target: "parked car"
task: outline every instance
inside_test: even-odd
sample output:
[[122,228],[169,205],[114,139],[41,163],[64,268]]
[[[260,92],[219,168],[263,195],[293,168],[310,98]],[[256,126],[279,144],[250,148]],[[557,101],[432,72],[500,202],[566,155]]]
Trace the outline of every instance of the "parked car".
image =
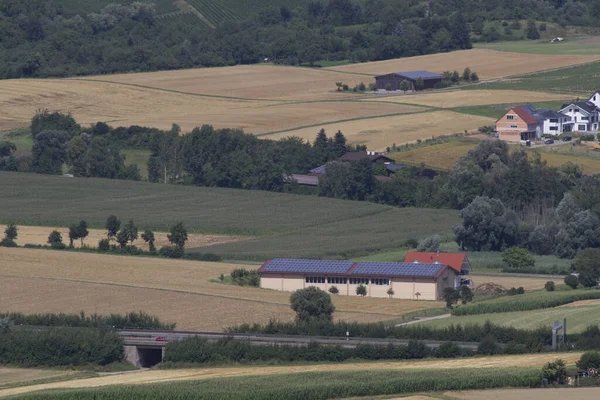
[[561,139],[565,142],[571,141],[572,139],[572,137],[570,136],[566,136]]
[[544,141],[544,144],[548,144],[547,145],[555,143],[554,142],[554,140],[552,139],[548,139]]

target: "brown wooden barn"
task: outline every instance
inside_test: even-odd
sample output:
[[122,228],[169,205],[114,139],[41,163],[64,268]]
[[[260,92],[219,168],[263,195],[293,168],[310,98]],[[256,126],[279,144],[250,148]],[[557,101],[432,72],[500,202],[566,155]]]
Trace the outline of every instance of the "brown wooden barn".
[[392,90],[400,90],[400,85],[402,81],[407,81],[409,85],[409,90],[416,90],[416,82],[420,77],[423,81],[424,85],[423,89],[427,89],[434,88],[436,84],[442,81],[443,77],[442,75],[422,70],[417,71],[397,72],[384,75],[375,76],[377,89],[387,90],[390,86]]

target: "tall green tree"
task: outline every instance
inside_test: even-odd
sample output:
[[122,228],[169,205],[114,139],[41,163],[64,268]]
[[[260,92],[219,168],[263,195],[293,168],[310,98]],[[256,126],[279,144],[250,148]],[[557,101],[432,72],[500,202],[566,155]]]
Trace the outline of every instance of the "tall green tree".
[[296,318],[298,322],[308,323],[312,320],[331,322],[335,311],[335,307],[332,302],[329,294],[314,286],[311,286],[305,289],[300,289],[290,295],[290,306],[296,313]]
[[75,136],[68,142],[67,153],[67,163],[71,168],[71,173],[76,176],[80,177],[84,177],[87,175],[87,171],[85,159],[85,156],[88,149],[88,145],[81,136]]
[[540,35],[535,22],[534,20],[529,20],[527,23],[527,35],[526,33],[527,38],[532,40],[536,40],[540,38]]
[[121,222],[116,215],[110,215],[107,219],[105,223],[105,228],[107,231],[107,239],[110,240],[116,237],[121,225]]
[[452,18],[451,25],[451,39],[453,48],[462,49],[471,49],[472,45],[467,24],[461,12],[455,14],[454,18]]
[[146,229],[141,235],[142,239],[147,243],[148,243],[149,249],[150,252],[154,252],[156,251],[155,242],[155,236],[153,231],[149,229]]
[[46,174],[60,174],[62,171],[62,166],[67,160],[68,137],[65,133],[57,131],[42,131],[34,137],[32,149],[32,166],[35,172]]
[[585,287],[592,287],[596,286],[598,281],[600,281],[600,249],[594,248],[589,248],[580,251],[576,256],[573,264],[577,273],[579,273],[579,283]]
[[175,246],[179,248],[183,249],[188,239],[188,233],[185,227],[183,222],[178,222],[170,228],[170,232],[167,236],[167,239]]
[[13,241],[17,239],[18,235],[18,228],[16,224],[12,223],[8,224],[4,231],[5,236],[5,240],[6,239]]

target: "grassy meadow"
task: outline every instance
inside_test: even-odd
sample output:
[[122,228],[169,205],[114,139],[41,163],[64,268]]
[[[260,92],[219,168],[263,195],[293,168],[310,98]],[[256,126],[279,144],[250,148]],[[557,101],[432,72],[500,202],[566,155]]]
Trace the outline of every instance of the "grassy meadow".
[[554,321],[567,319],[567,325],[568,333],[579,333],[592,323],[599,323],[598,317],[600,314],[600,303],[591,304],[583,301],[581,305],[574,303],[563,306],[541,310],[524,311],[516,312],[494,313],[493,316],[484,314],[463,316],[457,316],[449,318],[424,322],[420,324],[435,327],[446,327],[453,324],[455,325],[484,324],[488,319],[495,324],[505,326],[511,326],[521,329],[535,329],[541,327],[550,327]]
[[[564,55],[579,55],[600,54],[600,41],[595,38],[566,38],[563,42],[551,43],[549,39],[533,40],[492,42],[487,43],[482,42],[474,44],[474,48],[509,52],[533,54]],[[526,22],[521,24],[526,28]]]

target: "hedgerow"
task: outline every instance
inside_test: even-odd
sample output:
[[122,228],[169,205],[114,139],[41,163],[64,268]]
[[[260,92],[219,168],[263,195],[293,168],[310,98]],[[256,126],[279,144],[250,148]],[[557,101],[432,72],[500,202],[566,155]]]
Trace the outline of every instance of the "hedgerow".
[[60,328],[54,327],[46,329],[28,329],[16,327],[0,331],[0,364],[7,364],[25,367],[93,365],[105,365],[123,360],[123,342],[116,334],[97,329],[81,328]]
[[121,329],[150,329],[171,330],[175,329],[176,323],[164,323],[160,321],[158,317],[150,315],[142,311],[138,312],[131,312],[124,315],[116,314],[104,315],[93,314],[88,316],[82,312],[79,314],[27,314],[11,312],[9,313],[0,313],[0,319],[8,319],[15,325],[43,326],[66,327],[75,327]]

